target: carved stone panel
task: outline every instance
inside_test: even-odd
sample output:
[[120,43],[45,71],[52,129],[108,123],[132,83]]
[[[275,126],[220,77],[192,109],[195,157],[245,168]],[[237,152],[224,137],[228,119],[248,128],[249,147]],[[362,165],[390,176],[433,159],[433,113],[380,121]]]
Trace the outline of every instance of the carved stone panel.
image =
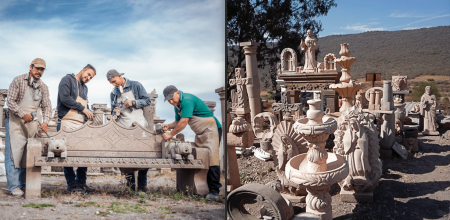
[[[158,152],[162,152],[162,136],[150,131],[147,129],[137,125],[135,127],[127,128],[120,125],[116,122],[117,116],[114,116],[112,120],[103,125],[95,126],[92,121],[73,131],[66,131],[64,128],[49,137],[57,139],[61,139],[65,136],[68,154],[71,155],[70,151],[89,151],[96,152],[100,151],[129,152],[146,152],[144,153]],[[48,149],[48,138],[45,136],[42,137],[43,151],[44,149],[43,155],[47,155],[45,149]],[[98,157],[102,157],[102,155],[97,155]],[[113,155],[109,155],[110,158]]]
[[290,48],[285,48],[281,53],[280,57],[281,59],[281,71],[284,72],[288,71],[289,72],[295,72],[297,67],[298,67],[297,60],[297,56],[295,50],[294,50]]

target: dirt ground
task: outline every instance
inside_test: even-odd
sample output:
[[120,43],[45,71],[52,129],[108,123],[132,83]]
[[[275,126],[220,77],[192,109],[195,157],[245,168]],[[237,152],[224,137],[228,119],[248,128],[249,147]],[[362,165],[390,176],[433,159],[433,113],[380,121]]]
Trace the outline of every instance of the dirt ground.
[[[28,199],[13,197],[8,194],[6,183],[0,183],[0,219],[121,219],[225,219],[224,190],[223,186],[221,190],[221,198],[217,201],[207,201],[199,196],[185,195],[176,191],[175,172],[173,171],[164,172],[161,174],[157,171],[149,171],[148,178],[148,185],[149,191],[138,195],[134,192],[127,191],[123,175],[88,176],[87,184],[96,189],[96,192],[88,194],[78,193],[70,193],[66,190],[67,186],[64,176],[46,175],[42,177],[42,199]],[[54,205],[54,207],[47,207],[39,208],[25,207],[31,203],[40,204],[45,203]]]
[[[340,202],[339,185],[335,184],[331,188],[333,215],[333,219],[405,219],[409,220],[420,219],[450,219],[450,140],[440,142],[440,136],[423,136],[419,133],[419,152],[409,158],[404,160],[394,153],[394,158],[382,161],[383,163],[382,175],[378,186],[374,192],[373,203],[352,203]],[[258,183],[265,184],[277,178],[272,161],[264,162],[253,156],[247,157],[238,157],[240,175],[242,184],[251,183]],[[303,213],[306,209],[305,203],[293,203],[295,214]],[[441,134],[446,131],[440,131]]]

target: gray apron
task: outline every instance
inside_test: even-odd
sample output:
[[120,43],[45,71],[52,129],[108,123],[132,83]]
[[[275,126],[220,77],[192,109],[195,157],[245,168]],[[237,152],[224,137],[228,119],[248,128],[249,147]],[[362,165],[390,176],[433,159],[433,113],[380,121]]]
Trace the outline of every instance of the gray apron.
[[189,119],[188,124],[196,135],[195,138],[195,144],[199,147],[205,147],[210,149],[210,162],[209,166],[220,166],[219,151],[219,138],[217,126],[214,117],[202,117],[194,116]]
[[[120,117],[117,122],[125,127],[132,127],[132,123],[136,121],[140,125],[145,128],[147,128],[148,124],[148,123],[143,114],[143,110],[142,109],[138,109],[133,106],[132,105],[133,112],[130,111],[129,108],[124,105],[120,108]],[[134,95],[131,90],[125,93],[122,93],[120,97],[117,97],[117,102],[121,102],[125,97],[128,97],[128,100],[132,101],[135,100]],[[120,168],[121,172],[126,174],[131,173],[137,170],[144,170],[149,168]]]
[[[9,111],[9,132],[11,145],[11,149],[13,157],[15,168],[26,168],[26,146],[28,138],[34,138],[38,131],[38,125],[39,125],[37,121],[33,121],[26,123],[22,118],[15,114]],[[36,101],[34,99],[33,89],[28,86],[27,85],[23,98],[18,105],[27,115],[33,112],[37,113],[41,111],[39,107],[42,97]],[[41,121],[42,117],[39,118],[42,114],[37,114],[39,121]]]
[[[144,116],[143,111],[142,109],[138,109],[133,106],[132,105],[133,112],[131,112],[124,104],[120,109],[120,117],[117,122],[125,127],[132,127],[132,123],[136,121],[143,127],[147,129],[148,123]],[[128,97],[128,100],[132,101],[135,100],[134,96],[131,90],[127,92],[120,95],[122,96],[118,97],[117,98],[117,102],[121,102],[125,97]]]
[[[61,128],[65,128],[62,130],[70,131],[74,130],[82,126],[85,122],[85,115],[83,114],[78,113],[78,111],[73,109],[70,109],[68,113],[61,119]],[[78,81],[77,84],[77,97],[76,102],[78,102],[86,108],[88,100],[85,100],[79,96]]]

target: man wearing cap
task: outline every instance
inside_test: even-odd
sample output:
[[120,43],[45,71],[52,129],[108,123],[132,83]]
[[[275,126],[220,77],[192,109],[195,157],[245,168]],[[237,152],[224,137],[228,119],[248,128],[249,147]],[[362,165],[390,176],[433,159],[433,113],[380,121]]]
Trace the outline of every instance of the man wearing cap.
[[[133,122],[137,122],[141,127],[148,128],[148,123],[144,116],[143,108],[151,104],[151,100],[142,84],[136,81],[133,81],[123,77],[124,73],[119,73],[117,70],[113,69],[107,72],[107,79],[114,87],[110,95],[112,114],[118,116],[117,122],[125,127],[132,127]],[[138,172],[138,190],[143,191],[147,191],[147,175],[148,169],[140,169]],[[121,168],[121,172],[126,173],[127,186],[133,189],[135,188],[135,180],[134,169],[127,169]]]
[[[36,58],[31,63],[29,73],[15,77],[9,87],[7,97],[7,105],[9,109],[9,116],[5,121],[5,128],[6,132],[5,141],[5,165],[8,189],[13,196],[23,196],[26,185],[26,152],[26,145],[29,138],[34,138],[40,128],[43,132],[47,132],[47,127],[52,109],[49,94],[48,88],[41,79],[46,67],[45,61],[40,58]],[[42,120],[42,116],[41,112],[43,112],[43,119],[42,125],[38,125],[37,121],[33,120],[32,112],[36,113],[40,122]]]
[[170,133],[163,133],[163,139],[167,140],[173,137],[180,132],[189,124],[190,127],[196,135],[195,140],[195,144],[199,147],[206,147],[210,149],[210,165],[207,177],[209,192],[206,198],[210,200],[218,198],[221,186],[220,179],[219,145],[221,138],[222,130],[221,125],[217,119],[213,115],[213,113],[201,99],[191,94],[180,91],[174,86],[170,85],[165,88],[163,92],[166,101],[167,101],[174,106],[175,114],[175,121],[171,124],[163,124],[162,127],[165,131],[173,129]]
[[[85,116],[90,119],[93,119],[93,114],[89,109],[87,104],[88,102],[88,89],[86,85],[96,74],[95,68],[88,63],[77,75],[73,74],[68,74],[61,79],[58,89],[57,106],[58,117],[57,130],[58,131],[62,128],[66,131],[74,130],[82,126],[85,122]],[[71,192],[82,191],[92,192],[95,190],[87,186],[86,179],[87,167],[78,167],[76,176],[73,167],[64,167],[64,173],[67,184],[67,190]]]

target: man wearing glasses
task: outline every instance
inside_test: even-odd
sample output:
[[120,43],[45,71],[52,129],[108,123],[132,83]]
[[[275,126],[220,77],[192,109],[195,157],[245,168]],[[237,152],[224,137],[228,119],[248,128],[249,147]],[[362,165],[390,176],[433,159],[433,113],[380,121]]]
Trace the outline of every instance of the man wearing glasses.
[[[148,123],[144,116],[143,108],[151,104],[151,100],[142,84],[136,81],[133,81],[123,77],[124,73],[119,73],[117,70],[113,69],[107,72],[107,79],[114,87],[110,95],[112,114],[116,115],[120,115],[117,122],[125,127],[132,127],[133,122],[138,122],[138,124],[145,128],[148,128]],[[147,191],[147,175],[148,169],[140,169],[138,172],[138,191]],[[127,169],[121,168],[121,172],[126,173],[127,186],[135,190],[135,180],[134,169]]]
[[[46,62],[40,58],[36,58],[31,63],[29,73],[15,77],[9,87],[7,98],[7,105],[9,109],[9,116],[5,121],[5,128],[6,132],[5,141],[5,165],[8,188],[12,196],[23,196],[26,185],[26,155],[25,151],[28,138],[34,138],[40,128],[43,132],[47,132],[47,127],[52,109],[49,94],[48,88],[41,79],[46,67]],[[42,120],[41,111],[43,112],[43,124],[38,126],[38,122],[33,120],[31,113],[34,112],[38,116],[38,120]]]

